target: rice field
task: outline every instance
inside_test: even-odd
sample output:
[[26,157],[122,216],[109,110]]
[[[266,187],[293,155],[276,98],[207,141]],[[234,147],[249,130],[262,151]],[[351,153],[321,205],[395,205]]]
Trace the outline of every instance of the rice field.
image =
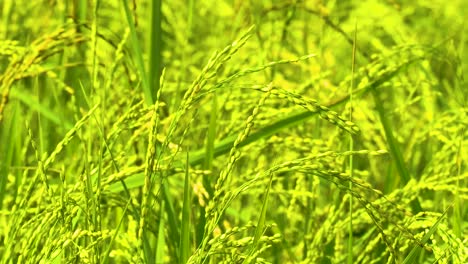
[[1,0],[0,8],[0,263],[277,263],[468,263],[468,150],[468,88],[465,73],[468,46],[466,20],[467,1],[342,0],[338,1],[306,0],[107,1]]

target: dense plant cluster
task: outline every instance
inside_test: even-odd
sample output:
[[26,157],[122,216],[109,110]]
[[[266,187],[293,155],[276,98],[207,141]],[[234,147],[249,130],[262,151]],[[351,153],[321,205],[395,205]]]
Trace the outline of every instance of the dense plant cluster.
[[290,0],[254,1],[227,0],[211,1],[85,1],[5,0],[0,3],[0,241],[0,263],[466,263],[468,259],[468,209],[464,204],[468,199],[468,131],[467,83],[464,74],[467,42],[464,24],[468,2],[375,0],[353,1]]

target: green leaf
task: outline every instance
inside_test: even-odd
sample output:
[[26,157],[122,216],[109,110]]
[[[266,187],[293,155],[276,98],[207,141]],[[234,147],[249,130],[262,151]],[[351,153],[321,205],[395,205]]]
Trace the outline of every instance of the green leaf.
[[190,254],[190,221],[191,199],[191,191],[189,167],[189,153],[187,152],[186,168],[184,185],[184,189],[183,198],[184,196],[182,212],[181,233],[179,247],[179,254],[180,256],[179,263],[183,264],[187,262]]
[[128,2],[127,0],[122,0],[123,5],[127,21],[129,26],[131,39],[131,45],[136,65],[141,79],[143,92],[145,97],[145,101],[148,106],[154,104],[156,92],[152,90],[149,81],[144,65],[143,58],[143,52],[138,39],[136,30]]
[[164,216],[165,210],[165,203],[166,202],[162,201],[159,219],[159,223],[157,239],[156,256],[155,254],[156,263],[164,263],[164,249],[166,245],[165,240],[164,228],[165,226],[165,220]]
[[258,221],[253,239],[253,240],[248,257],[244,259],[243,263],[244,263],[249,260],[249,257],[253,256],[253,255],[257,248],[259,244],[260,239],[264,231],[266,220],[266,214],[268,202],[269,195],[274,174],[270,171],[270,178],[269,183],[265,191],[264,197],[263,200],[261,212]]
[[[420,256],[422,248],[420,245],[416,244],[404,260],[402,264],[405,264],[416,263],[416,258]],[[450,207],[448,207],[429,230],[423,237],[420,242],[424,245],[434,233],[437,229],[438,226]]]

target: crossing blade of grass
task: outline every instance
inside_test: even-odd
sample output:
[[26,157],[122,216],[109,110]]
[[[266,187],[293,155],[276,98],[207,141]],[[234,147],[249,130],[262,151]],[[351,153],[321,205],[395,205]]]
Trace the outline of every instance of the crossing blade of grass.
[[[102,140],[101,144],[103,143],[111,158],[112,165],[113,165],[116,171],[122,171],[114,158],[113,151],[108,143],[104,134],[103,127],[102,123],[99,120],[95,114],[93,114],[95,120],[98,125],[98,130]],[[140,216],[135,206],[132,202],[131,194],[124,180],[119,180],[120,183],[124,190],[131,207],[132,207],[132,212],[135,220],[140,221]],[[150,263],[154,262],[149,241],[147,237],[146,233],[143,233],[143,247],[145,260]],[[90,101],[84,89],[83,85],[80,85],[87,105],[90,106]],[[100,177],[94,178],[96,179],[92,179],[91,175],[87,175],[90,182],[97,182],[99,187],[99,182]],[[94,193],[92,190],[92,184],[89,184],[90,191],[94,198]],[[100,149],[103,150],[103,148]]]
[[249,259],[253,257],[256,250],[259,244],[260,239],[264,231],[266,219],[266,213],[268,205],[268,199],[273,179],[273,177],[274,173],[270,172],[270,178],[269,183],[265,191],[260,216],[256,227],[255,232],[252,243],[250,247],[249,254],[244,260],[243,263],[249,263],[254,260],[253,259]]
[[[411,178],[408,169],[405,164],[401,151],[395,139],[391,125],[386,115],[385,109],[383,107],[383,103],[377,91],[373,89],[372,93],[381,122],[384,129],[385,135],[388,142],[388,147],[389,145],[391,155],[396,165],[397,170],[404,185],[405,185],[409,182]],[[417,199],[411,202],[411,207],[415,213],[422,211],[421,205]]]
[[[422,247],[419,245],[414,245],[413,249],[410,252],[406,257],[402,263],[403,264],[417,263],[416,259],[421,253]],[[434,233],[437,229],[438,226],[445,215],[450,208],[451,207],[450,205],[438,219],[425,235],[423,237],[421,240],[421,244],[425,244]]]
[[11,89],[10,93],[11,99],[17,99],[22,102],[33,110],[37,111],[43,117],[55,124],[63,128],[68,131],[74,126],[69,121],[60,119],[58,115],[54,111],[50,109],[46,106],[40,103],[40,101],[29,94],[18,89]]
[[[123,5],[126,17],[130,30],[131,41],[131,45],[136,66],[141,78],[143,93],[144,93],[145,101],[148,106],[154,103],[156,91],[152,90],[149,81],[144,65],[143,56],[143,52],[138,39],[136,30],[129,5],[127,0],[122,0]],[[159,80],[159,78],[156,79]]]
[[190,254],[190,226],[191,194],[190,178],[189,167],[190,169],[189,162],[189,154],[187,151],[186,168],[184,186],[182,215],[180,240],[179,247],[179,254],[180,256],[179,263],[183,264],[187,262]]
[[126,205],[124,209],[120,220],[118,225],[115,230],[116,230],[110,241],[107,245],[108,246],[104,254],[104,259],[103,257],[102,263],[106,264],[107,263],[109,262],[108,257],[109,259],[110,252],[112,248],[112,246],[116,238],[119,233],[120,228],[126,216],[126,213],[130,205],[130,200],[129,200]]
[[406,184],[410,181],[410,176],[407,168],[406,167],[400,150],[395,139],[391,125],[386,115],[385,109],[383,107],[383,103],[378,94],[374,89],[373,94],[374,99],[376,102],[376,108],[379,114],[380,119],[388,142],[389,147],[393,157],[395,160],[396,166],[400,176],[403,183]]

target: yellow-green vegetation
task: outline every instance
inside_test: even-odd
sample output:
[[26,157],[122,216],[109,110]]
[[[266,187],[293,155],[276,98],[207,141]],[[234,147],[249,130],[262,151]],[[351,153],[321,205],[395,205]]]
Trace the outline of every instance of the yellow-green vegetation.
[[332,1],[310,0],[211,0],[197,1],[1,0],[0,12],[0,263],[376,263],[468,263],[468,169],[468,88],[465,75],[467,56],[466,1],[338,0]]

